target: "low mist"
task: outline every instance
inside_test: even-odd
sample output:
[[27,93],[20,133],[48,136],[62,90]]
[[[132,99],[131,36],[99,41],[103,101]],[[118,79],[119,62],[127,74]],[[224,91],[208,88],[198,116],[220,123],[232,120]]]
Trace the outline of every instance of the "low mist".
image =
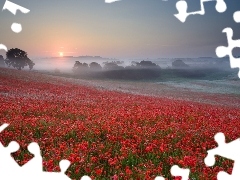
[[[152,59],[113,59],[98,57],[82,56],[84,57],[59,57],[53,58],[33,59],[34,63],[35,63],[34,70],[47,72],[52,73],[56,72],[58,73],[73,74],[73,68],[76,62],[84,63],[89,65],[93,62],[97,63],[101,66],[103,71],[108,71],[108,74],[111,74],[110,71],[118,72],[121,71],[125,73],[131,73],[131,69],[136,71],[136,68],[134,68],[134,64],[142,62],[142,61],[149,62],[149,61],[159,66],[159,74],[154,76],[153,79],[160,78],[160,79],[167,78],[181,77],[184,78],[206,78],[210,76],[212,77],[215,75],[221,77],[227,76],[225,77],[234,76],[234,72],[236,75],[236,69],[231,69],[228,59],[226,58],[221,59],[217,58],[189,58],[181,59],[183,58],[170,59],[166,58]],[[106,64],[110,63],[115,63],[119,68],[117,69],[105,68]],[[149,74],[151,71],[151,67],[149,68],[143,68],[146,70],[137,73],[142,73]],[[115,76],[108,78],[118,79],[122,79]],[[140,79],[145,79],[142,75]],[[95,72],[92,69],[91,72]]]

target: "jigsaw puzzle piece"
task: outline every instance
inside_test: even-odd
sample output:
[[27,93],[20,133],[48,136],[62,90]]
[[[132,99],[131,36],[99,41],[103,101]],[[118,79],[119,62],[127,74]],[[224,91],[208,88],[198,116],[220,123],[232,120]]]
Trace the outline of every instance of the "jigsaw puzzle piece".
[[46,180],[54,180],[52,179],[56,180],[54,179],[59,180],[72,180],[66,175],[61,173],[53,172],[44,172],[39,176],[41,176],[41,180],[43,179]]
[[232,37],[233,39],[233,30],[230,28],[226,28],[221,32],[226,33],[227,37],[228,43],[229,46],[227,47],[221,46],[217,47],[216,51],[216,55],[221,58],[232,54],[232,50],[234,47],[232,43],[233,42]]
[[216,4],[215,9],[220,13],[222,13],[226,11],[227,10],[227,6],[224,0],[215,0],[217,1]]
[[[0,132],[1,132],[9,126],[9,124],[5,123],[4,124],[0,126]],[[2,49],[7,47],[1,44],[0,45],[0,49]],[[6,49],[4,49],[4,50],[5,50]],[[7,52],[7,49],[6,50]]]
[[[11,141],[7,147],[5,147],[3,146],[1,142],[0,143],[0,171],[1,171],[0,179],[2,179],[1,177],[6,177],[6,175],[12,176],[11,175],[12,173],[10,172],[18,172],[20,167],[11,155],[11,153],[13,153],[19,150],[19,146],[20,147],[18,143],[14,141]],[[0,132],[1,132],[10,124],[6,124],[6,123],[0,126]]]
[[61,160],[59,164],[62,175],[63,174],[66,172],[70,165],[70,161],[66,160]]
[[6,1],[3,7],[3,10],[7,10],[11,12],[12,14],[16,15],[17,10],[18,10],[25,14],[30,12],[30,10],[25,8],[21,6],[11,2],[7,0]]
[[[223,33],[226,33],[228,42],[228,47],[220,46],[216,48],[216,55],[221,58],[227,56],[229,56],[230,62],[230,67],[233,68],[240,68],[240,58],[235,58],[232,53],[233,49],[236,48],[240,48],[240,39],[238,40],[233,40],[233,30],[230,28],[225,28],[223,31]],[[240,79],[240,69],[238,75]]]
[[3,44],[0,44],[0,50],[5,50],[7,52],[8,51],[7,47]]
[[20,146],[19,145],[17,142],[13,141],[12,142],[11,141],[7,147],[4,147],[1,142],[0,145],[0,168],[1,172],[3,172],[7,174],[13,172],[18,172],[20,170],[20,166],[18,164],[10,154],[18,151]]
[[22,172],[27,173],[28,172],[34,174],[41,173],[43,171],[42,158],[40,148],[38,144],[34,142],[33,142],[28,145],[28,151],[35,156],[28,162],[21,167],[22,171]]
[[[37,143],[33,142],[28,145],[28,151],[34,155],[34,157],[28,162],[21,167],[19,165],[10,154],[18,151],[20,147],[18,143],[14,141],[11,141],[7,147],[4,147],[0,141],[0,145],[0,179],[6,179],[12,180],[18,178],[16,179],[33,180],[31,179],[38,180],[44,180],[42,179],[50,180],[54,179],[61,180],[71,180],[65,173],[68,168],[69,168],[70,164],[71,163],[67,160],[62,160],[59,164],[61,172],[60,173],[52,172],[43,172],[43,169],[41,151],[39,146]],[[4,124],[0,126],[0,132],[2,132],[8,125],[9,124]],[[82,180],[90,180],[86,178]]]
[[22,30],[22,25],[18,23],[13,23],[11,27],[12,31],[16,33],[20,33]]
[[60,168],[61,171],[59,172],[43,172],[41,176],[42,179],[47,180],[57,179],[60,180],[71,180],[65,173],[68,168],[69,168],[70,164],[71,163],[67,160],[61,160],[59,164]]
[[238,177],[237,179],[233,178],[233,176],[223,171],[220,171],[217,176],[217,179],[220,180],[238,180]]
[[185,169],[178,167],[180,166],[175,165],[173,166],[172,166],[171,170],[171,174],[174,176],[181,176],[182,178],[182,180],[188,180],[189,178],[190,170],[189,169]]
[[187,2],[185,0],[181,0],[176,3],[176,8],[178,12],[178,14],[175,14],[175,17],[179,19],[181,22],[185,22],[187,17],[191,15],[197,15],[195,14],[203,15],[205,14],[205,10],[204,5],[205,2],[214,1],[216,1],[216,4],[215,9],[220,13],[226,12],[227,6],[224,0],[201,0],[200,3],[201,5],[201,9],[199,11],[191,12],[187,13],[188,6]]
[[173,15],[181,21],[181,22],[185,22],[187,17],[189,16],[189,13],[187,13],[188,6],[186,1],[181,1],[183,0],[179,1],[176,3],[176,9],[178,10],[178,14]]
[[119,1],[122,1],[120,0],[105,0],[105,3],[111,3]]
[[84,176],[79,180],[90,180],[92,179],[88,176]]
[[218,155],[229,159],[234,161],[234,160],[238,159],[237,153],[238,154],[240,150],[240,139],[237,139],[231,142],[227,143],[225,143],[225,137],[223,133],[217,133],[214,138],[216,139],[214,140],[218,143],[218,147],[215,148],[207,151],[208,154],[204,161],[207,166],[213,166],[215,163],[215,156]]
[[160,176],[158,176],[153,180],[164,180],[166,179]]
[[231,180],[235,180],[239,179],[240,175],[240,170],[239,172],[240,166],[240,158],[238,154],[239,154],[240,148],[240,139],[237,139],[231,142],[227,143],[225,141],[225,137],[223,133],[217,133],[214,138],[216,139],[214,140],[218,143],[218,147],[210,150],[209,149],[208,154],[204,161],[207,166],[213,166],[215,163],[215,156],[217,155],[234,161],[234,165],[233,167],[232,174],[230,175],[227,173],[222,171],[218,173],[218,180],[224,180],[226,179]]
[[28,148],[29,152],[33,154],[35,156],[31,160],[21,167],[21,170],[18,172],[17,177],[21,178],[19,179],[29,180],[33,180],[31,179],[38,180],[51,180],[55,179],[60,180],[71,180],[65,173],[68,168],[69,168],[70,164],[71,163],[67,160],[61,160],[59,164],[61,172],[44,172],[42,166],[42,159],[39,145],[37,143],[33,142],[34,143],[29,144]]
[[[172,176],[181,176],[182,178],[182,180],[188,180],[189,178],[190,171],[189,169],[185,169],[178,167],[180,166],[175,165],[173,166],[172,166],[170,171],[171,171]],[[153,180],[164,180],[166,179],[161,176],[158,176]]]
[[233,16],[234,20],[236,23],[240,23],[240,11],[236,11],[238,12],[235,12]]

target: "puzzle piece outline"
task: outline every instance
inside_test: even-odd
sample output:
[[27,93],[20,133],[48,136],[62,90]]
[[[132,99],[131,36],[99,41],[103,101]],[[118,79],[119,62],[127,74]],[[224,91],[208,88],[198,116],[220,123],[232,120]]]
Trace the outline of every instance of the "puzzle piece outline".
[[105,0],[105,3],[113,3],[118,1],[122,1],[120,0]]
[[[30,180],[35,179],[40,180],[45,179],[50,180],[54,179],[61,180],[71,180],[65,173],[68,168],[70,165],[70,161],[66,160],[61,160],[59,164],[61,172],[44,172],[43,170],[43,166],[41,152],[39,145],[35,142],[30,143],[28,146],[28,151],[35,156],[28,162],[22,166],[19,165],[10,154],[18,151],[20,147],[18,143],[14,141],[11,141],[7,147],[4,147],[0,141],[0,167],[1,171],[0,175],[0,179],[10,179],[8,180],[23,179]],[[8,124],[4,124],[0,126],[0,133],[4,130],[10,125]]]
[[23,13],[26,14],[30,12],[30,10],[17,4],[13,3],[10,1],[6,0],[4,5],[2,11],[4,10],[8,10],[9,11],[13,14],[16,15],[16,14],[18,10]]
[[220,171],[217,176],[217,179],[220,180],[227,180],[225,179],[232,180],[238,180],[240,176],[240,170],[239,172],[240,166],[240,157],[238,157],[238,154],[240,150],[240,138],[239,138],[228,143],[225,142],[225,135],[222,133],[217,133],[214,137],[214,138],[218,145],[218,147],[211,149],[207,151],[208,154],[204,160],[205,164],[208,166],[213,166],[215,163],[215,156],[217,155],[234,161],[234,165],[233,167],[232,174],[231,175],[223,171]]
[[227,10],[227,6],[224,0],[200,0],[200,5],[201,7],[199,11],[189,12],[187,12],[188,6],[187,2],[184,0],[179,0],[176,4],[176,9],[178,10],[178,14],[173,15],[183,23],[185,22],[188,16],[193,15],[204,15],[205,13],[205,9],[204,4],[205,2],[216,1],[216,4],[215,9],[220,13],[222,13],[226,11]]
[[[232,68],[239,68],[238,76],[240,79],[240,58],[236,58],[234,57],[232,52],[234,48],[240,48],[240,39],[234,40],[233,39],[233,32],[232,28],[228,27],[222,30],[223,33],[226,33],[228,45],[227,47],[223,46],[218,46],[216,49],[216,54],[219,58],[223,58],[224,57],[229,56],[230,66]],[[233,18],[236,23],[240,23],[240,11],[236,11],[233,16]]]
[[[174,165],[172,166],[170,171],[172,176],[181,176],[182,178],[182,180],[187,180],[189,179],[190,171],[189,169],[180,168],[178,165]],[[158,176],[153,180],[165,180],[164,177],[160,176]]]

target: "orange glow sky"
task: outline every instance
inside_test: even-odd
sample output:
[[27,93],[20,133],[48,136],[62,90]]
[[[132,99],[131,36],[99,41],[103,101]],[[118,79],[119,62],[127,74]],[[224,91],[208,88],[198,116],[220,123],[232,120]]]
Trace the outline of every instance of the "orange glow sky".
[[[204,16],[198,16],[190,17],[184,25],[173,16],[177,12],[175,6],[176,0],[166,2],[159,0],[123,0],[120,2],[109,4],[104,3],[104,0],[57,0],[43,1],[21,0],[15,0],[14,2],[31,10],[30,14],[21,14],[19,11],[16,16],[5,10],[1,12],[0,21],[0,43],[4,44],[9,48],[19,48],[28,52],[30,57],[51,57],[60,56],[60,51],[65,56],[83,56],[87,55],[117,58],[147,58],[170,57],[188,57],[215,56],[215,47],[226,44],[226,36],[220,31],[228,26],[234,27],[239,29],[240,26],[230,20],[235,9],[236,0],[232,0],[228,2],[228,12],[224,14],[220,14],[215,11],[215,2],[206,3],[208,13]],[[23,23],[23,31],[18,34],[13,33],[10,28],[13,22]],[[191,10],[196,10],[200,8],[199,0],[194,0],[189,6]],[[5,56],[5,52],[1,49],[0,54]],[[3,6],[4,2],[0,2],[0,7]],[[238,33],[234,36],[238,37]]]

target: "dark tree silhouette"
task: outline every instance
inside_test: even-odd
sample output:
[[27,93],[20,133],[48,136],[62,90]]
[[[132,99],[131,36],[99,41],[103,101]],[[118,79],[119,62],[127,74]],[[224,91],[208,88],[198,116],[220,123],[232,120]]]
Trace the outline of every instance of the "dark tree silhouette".
[[103,63],[104,67],[102,69],[101,65],[96,62],[89,63],[89,67],[86,63],[82,63],[78,61],[76,61],[73,68],[73,71],[75,75],[79,75],[82,77],[103,78],[117,79],[130,80],[141,80],[154,79],[160,77],[161,73],[161,69],[160,66],[150,61],[146,61],[136,62],[135,65],[133,64],[130,66],[124,68],[123,66],[119,66],[117,61],[107,62]]
[[121,70],[125,68],[123,67],[118,65],[117,63],[113,62],[107,62],[109,63],[105,63],[104,68],[106,70]]
[[175,68],[187,68],[190,66],[186,64],[181,60],[174,60],[176,61],[172,62],[172,67]]
[[118,79],[137,80],[151,79],[158,78],[161,74],[161,67],[156,64],[150,61],[142,61],[140,62],[132,62],[132,65],[130,66],[125,67],[119,66],[116,63],[112,62],[105,64],[103,74],[106,78]]
[[0,55],[0,67],[5,67],[4,59],[2,55]]
[[150,61],[143,61],[145,60],[141,61],[140,63],[136,62],[136,67],[141,68],[149,68],[147,69],[152,68],[159,68],[161,67],[156,64]]
[[72,69],[74,73],[81,73],[81,74],[86,72],[87,71],[89,67],[87,63],[82,63],[78,61],[75,61],[75,63],[73,69]]
[[91,62],[89,65],[90,69],[93,70],[102,70],[102,69],[101,65],[96,62]]
[[23,69],[25,66],[29,66],[30,71],[31,70],[35,64],[34,62],[27,57],[27,53],[24,51],[17,48],[13,49],[11,49],[7,51],[6,56],[5,62],[9,67],[11,66],[19,70]]

